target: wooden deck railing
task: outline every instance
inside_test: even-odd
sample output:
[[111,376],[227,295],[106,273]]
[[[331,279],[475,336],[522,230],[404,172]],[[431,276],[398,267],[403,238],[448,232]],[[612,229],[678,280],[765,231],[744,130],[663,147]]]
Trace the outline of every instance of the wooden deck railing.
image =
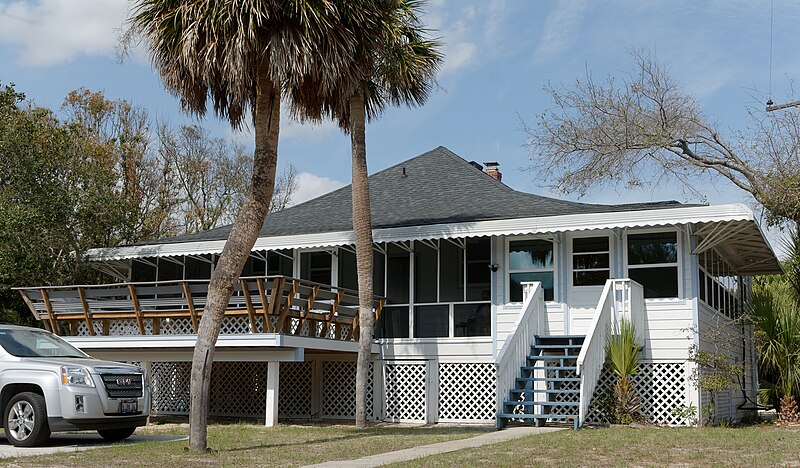
[[[47,329],[61,335],[77,335],[81,329],[92,335],[108,335],[113,321],[134,320],[140,335],[161,334],[162,320],[190,319],[192,332],[196,333],[206,303],[209,280],[177,280],[171,281],[17,288],[36,319],[42,321]],[[283,276],[241,277],[225,310],[226,317],[246,316],[250,333],[282,333],[352,341],[358,334],[358,295],[356,291]],[[377,320],[385,303],[385,298],[376,297],[372,306]]]

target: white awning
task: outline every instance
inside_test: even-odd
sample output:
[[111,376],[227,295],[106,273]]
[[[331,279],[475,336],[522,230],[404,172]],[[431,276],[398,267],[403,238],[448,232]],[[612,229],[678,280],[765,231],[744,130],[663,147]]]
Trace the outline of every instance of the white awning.
[[[719,223],[741,235],[730,237],[726,243],[737,242],[737,247],[729,251],[731,255],[744,255],[733,264],[743,270],[749,268],[750,274],[778,273],[782,271],[775,255],[762,233],[751,210],[742,204],[670,208],[650,210],[595,213],[482,221],[448,224],[439,224],[377,229],[373,231],[374,242],[394,242],[429,239],[476,237],[500,235],[521,235],[606,229],[669,226],[696,226],[695,234],[709,233],[706,229]],[[153,257],[212,254],[221,252],[226,240],[207,241],[115,247],[89,250],[88,255],[90,260],[103,261]],[[340,231],[289,236],[259,237],[252,250],[273,250],[297,248],[320,248],[354,244],[355,240],[352,231]],[[749,266],[746,262],[756,262]]]

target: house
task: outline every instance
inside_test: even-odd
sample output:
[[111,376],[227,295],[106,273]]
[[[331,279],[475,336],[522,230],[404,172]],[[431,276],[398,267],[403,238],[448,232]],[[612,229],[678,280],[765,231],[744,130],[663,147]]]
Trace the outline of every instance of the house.
[[[370,381],[371,413],[378,421],[481,422],[526,419],[538,422],[571,420],[578,424],[603,419],[602,408],[596,403],[613,381],[604,366],[606,335],[613,322],[624,316],[634,321],[644,356],[635,382],[649,422],[673,425],[688,423],[674,408],[684,405],[700,409],[710,400],[690,382],[696,365],[689,359],[691,347],[712,348],[711,331],[725,330],[739,337],[725,352],[746,368],[738,388],[715,395],[717,418],[739,419],[751,411],[758,387],[752,329],[736,321],[750,295],[750,275],[780,273],[781,267],[748,208],[739,204],[714,206],[667,202],[603,205],[564,201],[516,191],[503,184],[496,162],[484,169],[441,146],[370,176],[374,232],[376,337]],[[345,419],[354,417],[357,288],[349,186],[268,216],[229,305],[217,348],[211,386],[211,415],[266,417],[268,425],[279,418]],[[82,349],[100,357],[141,363],[151,377],[155,414],[187,414],[191,356],[210,274],[230,229],[225,226],[205,232],[89,252],[92,264],[121,281],[110,285],[20,288],[35,317]]]

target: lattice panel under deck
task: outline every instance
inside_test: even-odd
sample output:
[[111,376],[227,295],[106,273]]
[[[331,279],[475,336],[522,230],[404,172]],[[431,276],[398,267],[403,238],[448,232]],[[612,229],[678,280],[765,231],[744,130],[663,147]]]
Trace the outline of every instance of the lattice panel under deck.
[[[686,404],[686,388],[687,380],[684,363],[643,363],[639,365],[637,374],[633,378],[635,387],[642,404],[642,408],[646,421],[653,424],[670,425],[686,425],[687,421],[672,413],[675,407]],[[609,418],[600,402],[605,395],[612,394],[617,379],[607,366],[602,372],[596,387],[587,417],[587,423],[609,423]]]
[[426,421],[426,416],[427,371],[426,364],[387,364],[385,368],[385,388],[386,418],[392,420]]
[[439,367],[439,420],[489,420],[495,418],[496,378],[496,371],[493,363],[441,363]]
[[230,316],[224,318],[220,330],[220,334],[246,334],[251,333],[251,330],[248,316]]
[[191,362],[153,362],[151,383],[152,393],[152,414],[188,414],[190,405],[189,396],[189,390],[191,367]]
[[212,370],[209,414],[219,416],[264,417],[266,409],[266,394],[267,362],[216,362]]
[[[355,418],[355,396],[357,363],[352,361],[323,361],[322,366],[323,402],[322,409],[324,418],[333,418],[350,419]],[[373,375],[374,365],[370,364],[368,373],[366,411],[372,418],[373,412]]]
[[167,318],[165,319],[161,319],[160,328],[160,335],[184,335],[195,334],[195,332],[190,318]]
[[[80,321],[78,325],[77,332],[77,336],[90,336],[88,327],[84,321]],[[94,331],[96,335],[103,335],[103,327],[101,321],[96,320],[92,322]]]
[[312,391],[312,371],[313,367],[311,362],[280,362],[279,403],[279,415],[283,417],[294,418],[310,418],[312,415],[311,405]]
[[[109,336],[129,336],[133,335],[137,336],[141,334],[136,319],[124,319],[120,320],[109,320]],[[145,335],[153,335],[152,323],[152,319],[144,319],[143,323],[145,331]]]

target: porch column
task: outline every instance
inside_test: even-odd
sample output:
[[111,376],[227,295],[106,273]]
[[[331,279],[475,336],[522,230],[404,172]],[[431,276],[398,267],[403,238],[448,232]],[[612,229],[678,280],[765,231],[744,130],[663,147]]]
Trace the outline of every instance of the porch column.
[[266,390],[266,412],[265,425],[267,427],[272,427],[278,424],[279,381],[280,363],[281,362],[275,361],[268,362]]

